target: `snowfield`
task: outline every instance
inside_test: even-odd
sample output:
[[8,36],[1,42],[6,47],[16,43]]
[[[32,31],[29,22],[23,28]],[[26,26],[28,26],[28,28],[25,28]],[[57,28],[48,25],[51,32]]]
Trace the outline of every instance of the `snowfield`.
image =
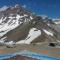
[[[18,14],[16,17],[16,20],[13,20],[13,17],[9,17],[10,19],[8,22],[1,25],[0,26],[0,36],[2,36],[11,30],[19,26],[18,22],[19,23],[18,19],[19,21],[20,16]],[[0,23],[2,23],[3,19],[2,20],[1,18]],[[11,24],[8,23],[12,22],[11,23]],[[3,31],[3,32],[2,33],[2,31]]]
[[44,29],[42,30],[48,35],[53,36],[53,33],[48,31]]
[[[17,27],[24,22],[18,21],[22,19],[22,18],[29,16],[25,14],[23,16],[18,14],[16,16],[12,16],[14,15],[12,14],[11,13],[9,17],[4,17],[6,18],[2,17],[0,20],[0,36],[3,36],[4,35],[11,30],[15,29]],[[4,21],[8,18],[10,19],[8,20],[7,20],[6,24]],[[27,19],[25,18],[25,22],[27,22]],[[31,17],[30,15],[30,19],[34,19]]]
[[53,22],[56,24],[60,24],[60,21],[56,21],[58,22]]
[[36,38],[41,35],[41,31],[35,28],[31,28],[33,29],[30,29],[29,33],[26,39],[25,40],[21,40],[17,42],[15,43],[17,44],[29,44]]
[[0,44],[9,45],[14,45],[16,43],[12,41],[6,42],[5,42],[7,37],[3,37],[5,38],[0,39]]

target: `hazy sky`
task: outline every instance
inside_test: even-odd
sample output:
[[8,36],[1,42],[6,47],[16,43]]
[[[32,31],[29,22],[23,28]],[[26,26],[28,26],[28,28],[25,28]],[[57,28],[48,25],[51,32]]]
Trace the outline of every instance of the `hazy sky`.
[[1,7],[5,5],[9,6],[12,5],[12,6],[16,4],[24,5],[24,7],[25,7],[33,12],[35,12],[37,14],[42,15],[46,15],[52,18],[60,18],[60,0],[0,0],[0,7]]

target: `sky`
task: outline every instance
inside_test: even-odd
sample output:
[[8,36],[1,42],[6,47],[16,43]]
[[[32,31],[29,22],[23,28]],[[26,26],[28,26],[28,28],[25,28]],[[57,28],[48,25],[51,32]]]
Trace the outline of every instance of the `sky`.
[[32,12],[37,14],[38,15],[45,15],[51,18],[60,18],[60,0],[0,0],[0,7],[8,5],[6,6],[13,6],[17,4],[19,4],[23,6],[30,11],[32,11]]

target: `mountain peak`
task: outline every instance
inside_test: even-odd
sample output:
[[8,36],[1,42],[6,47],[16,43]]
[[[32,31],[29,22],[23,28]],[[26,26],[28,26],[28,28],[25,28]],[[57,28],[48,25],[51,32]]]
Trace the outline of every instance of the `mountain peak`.
[[4,11],[8,9],[8,6],[4,6],[0,8],[0,11]]
[[20,7],[20,6],[21,5],[17,4],[16,3],[15,8]]

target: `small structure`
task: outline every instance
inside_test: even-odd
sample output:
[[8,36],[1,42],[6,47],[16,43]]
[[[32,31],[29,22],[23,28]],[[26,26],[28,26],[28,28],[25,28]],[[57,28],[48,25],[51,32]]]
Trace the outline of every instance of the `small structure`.
[[49,46],[54,47],[56,46],[56,43],[49,43]]

